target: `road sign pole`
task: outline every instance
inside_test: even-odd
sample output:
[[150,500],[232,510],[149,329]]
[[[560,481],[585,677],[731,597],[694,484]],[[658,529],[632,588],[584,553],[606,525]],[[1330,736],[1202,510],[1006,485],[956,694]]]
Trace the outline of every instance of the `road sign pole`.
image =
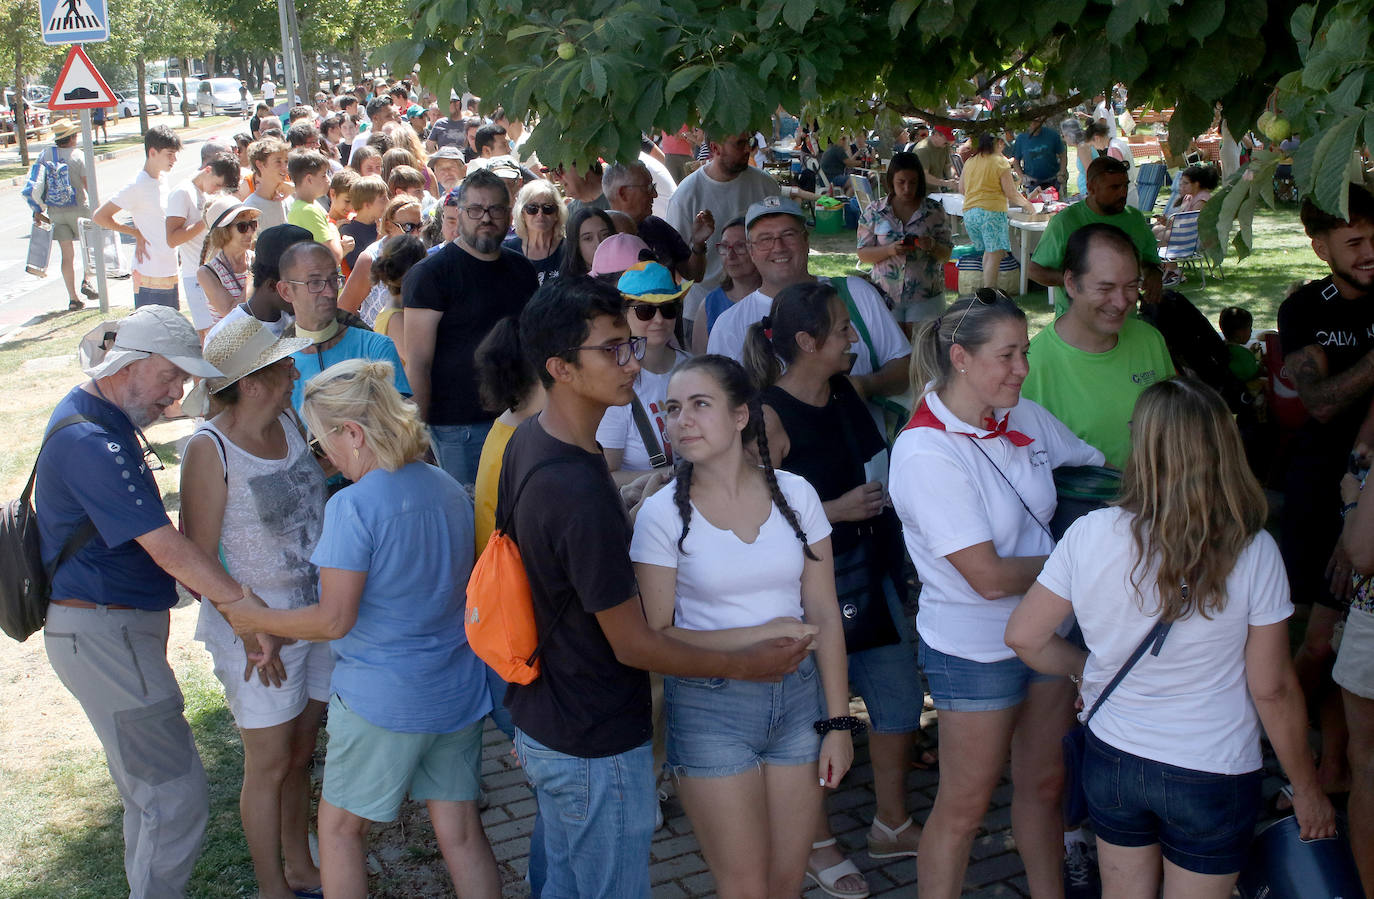
[[[94,151],[91,114],[90,109],[81,109],[80,114],[82,133],[82,141],[87,160],[86,173],[87,199],[93,214],[100,204],[96,172],[96,159]],[[93,223],[88,233],[96,244],[95,262],[99,308],[102,313],[108,313],[109,309],[105,255],[105,230]],[[85,258],[81,262],[83,281],[85,276]]]

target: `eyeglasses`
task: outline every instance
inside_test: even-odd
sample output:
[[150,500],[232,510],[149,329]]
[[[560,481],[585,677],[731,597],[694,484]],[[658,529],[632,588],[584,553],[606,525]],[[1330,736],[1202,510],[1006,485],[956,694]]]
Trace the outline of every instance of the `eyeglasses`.
[[776,234],[767,234],[749,238],[748,242],[750,246],[764,252],[771,251],[779,242],[793,243],[800,239],[804,233],[801,229],[786,229]]
[[[308,443],[308,447],[312,454],[318,459],[327,459],[327,453],[321,442],[322,438],[318,436],[312,436]],[[325,436],[339,430],[343,426],[335,426],[328,431]]]
[[681,304],[675,300],[661,304],[641,303],[630,303],[629,308],[640,321],[647,322],[652,320],[656,312],[661,314],[664,320],[671,321],[677,318],[681,310]]
[[421,228],[420,223],[404,222],[395,222],[398,228],[405,234],[409,234]]
[[310,294],[322,294],[328,286],[337,290],[341,289],[346,281],[341,275],[336,275],[331,278],[301,280],[287,279],[279,279],[287,283],[304,284]]
[[[992,288],[983,287],[975,290],[972,297],[981,305],[988,306],[995,305],[999,299],[1010,299],[1002,291]],[[965,308],[964,314],[960,316],[950,340],[952,346],[956,341],[958,332],[962,322],[972,310],[973,306],[971,304]]]
[[743,255],[747,253],[748,245],[748,241],[726,242],[722,241],[715,244],[716,249],[720,255]]
[[494,221],[507,218],[510,214],[511,208],[507,205],[499,204],[488,206],[483,206],[479,204],[471,204],[461,208],[468,218],[475,221],[479,221],[488,214]]
[[557,205],[552,203],[543,203],[543,204],[531,202],[524,205],[523,212],[527,215],[533,216],[541,213],[547,216],[551,216],[555,215],[558,209]]
[[610,345],[576,346],[567,348],[564,352],[571,352],[585,350],[598,350],[609,354],[614,358],[616,366],[625,366],[632,357],[637,360],[643,360],[647,344],[647,337],[631,337],[626,341]]
[[257,219],[235,222],[234,221],[233,226],[238,233],[242,235],[254,232],[258,229],[259,224]]
[[651,181],[645,184],[627,184],[622,186],[627,188],[640,189],[644,190],[650,195],[657,196],[657,189],[656,184]]

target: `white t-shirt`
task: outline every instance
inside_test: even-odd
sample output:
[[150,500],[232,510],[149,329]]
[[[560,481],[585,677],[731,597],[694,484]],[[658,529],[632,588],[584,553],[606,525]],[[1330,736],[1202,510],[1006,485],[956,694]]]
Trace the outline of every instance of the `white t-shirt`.
[[652,205],[652,214],[660,218],[667,219],[670,200],[677,188],[677,183],[665,165],[647,152],[641,152],[638,160],[645,165],[651,175],[656,191],[656,196]]
[[[1007,416],[1008,428],[1034,438],[1032,443],[1018,448],[1008,438],[972,439],[990,434],[960,421],[932,391],[924,397],[930,411],[946,428],[910,427],[900,434],[892,450],[889,492],[903,526],[904,541],[923,584],[916,629],[929,646],[943,653],[978,662],[995,662],[1015,657],[1004,641],[1005,625],[1021,596],[989,600],[977,594],[946,556],[989,540],[1002,558],[1047,555],[1054,546],[1047,529],[1058,501],[1051,471],[1058,466],[1103,465],[1103,454],[1083,441],[1041,406],[1023,397],[1011,410],[994,410],[997,417]],[[1031,520],[1022,504],[1023,500],[1043,526]],[[994,464],[1015,487],[1015,492],[993,468]]]
[[264,99],[269,105],[274,101],[276,93],[276,84],[269,80],[264,80],[261,84],[261,89],[263,93]]
[[[245,310],[243,302],[234,306],[229,313],[213,325],[208,332],[206,339],[207,344],[226,326],[232,322],[251,317],[250,313]],[[284,310],[277,321],[261,323],[275,335],[280,338],[295,322],[294,316]]]
[[[1241,774],[1261,768],[1260,723],[1246,683],[1244,654],[1250,626],[1263,626],[1285,621],[1293,612],[1286,573],[1274,539],[1262,530],[1244,548],[1226,582],[1227,604],[1208,619],[1196,613],[1171,625],[1158,656],[1147,654],[1130,670],[1088,724],[1096,737],[1124,752],[1171,765],[1218,774]],[[1130,580],[1136,551],[1130,531],[1131,515],[1116,507],[1090,512],[1070,527],[1037,579],[1045,588],[1070,601],[1090,651],[1081,688],[1086,710],[1094,701],[1156,622],[1154,615],[1145,613]],[[1157,605],[1154,564],[1136,578],[1142,584],[1143,608],[1153,613]]]
[[[186,226],[202,221],[208,197],[189,179],[169,191],[167,198],[167,217],[184,217]],[[195,277],[196,271],[201,264],[201,252],[209,232],[206,228],[192,238],[175,248],[180,262],[183,277]]]
[[272,200],[264,198],[255,190],[243,201],[245,205],[260,211],[259,224],[259,232],[268,228],[286,223],[289,209],[289,201],[284,198],[280,200]]
[[167,213],[167,189],[165,179],[152,177],[141,169],[134,179],[118,191],[111,199],[115,205],[131,214],[134,225],[146,240],[148,255],[144,261],[133,260],[133,270],[149,277],[177,276],[178,272],[176,252],[167,244],[165,221]]
[[[604,448],[624,450],[620,470],[648,472],[651,468],[649,455],[635,421],[631,404],[607,408],[597,431],[596,440]],[[663,406],[669,381],[675,368],[690,357],[678,351],[672,368],[667,373],[659,374],[642,368],[634,385],[635,393],[643,407],[667,459],[672,461],[672,454],[666,432]]]
[[707,242],[705,276],[689,292],[685,302],[684,316],[693,322],[707,293],[718,285],[723,275],[723,264],[714,246],[721,238],[726,225],[734,218],[744,215],[750,205],[768,196],[777,196],[780,192],[777,182],[764,171],[751,167],[729,182],[717,182],[707,174],[708,164],[684,177],[673,194],[664,218],[688,241],[693,230],[695,215],[702,210],[711,210],[715,223],[715,232]]
[[[876,289],[862,278],[850,276],[846,283],[873,342],[873,349],[881,365],[910,354],[910,344]],[[708,337],[708,353],[725,355],[741,362],[748,328],[769,313],[774,299],[756,290],[728,308],[717,319]],[[849,350],[857,355],[851,373],[855,375],[871,374],[874,370],[867,346],[861,337]]]
[[[801,580],[805,559],[802,544],[775,504],[753,543],[745,543],[734,532],[713,527],[694,506],[683,553],[677,547],[683,524],[673,498],[675,483],[669,483],[644,502],[637,518],[630,551],[632,561],[676,569],[675,626],[690,630],[719,630],[761,625],[777,617],[802,617]],[[775,473],[783,495],[796,514],[809,544],[814,544],[830,535],[831,529],[816,491],[802,477],[780,470]]]

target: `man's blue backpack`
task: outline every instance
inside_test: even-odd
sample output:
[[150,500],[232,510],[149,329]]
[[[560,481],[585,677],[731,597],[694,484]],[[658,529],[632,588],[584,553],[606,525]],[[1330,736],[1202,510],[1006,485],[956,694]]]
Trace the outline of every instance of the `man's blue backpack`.
[[71,181],[69,164],[58,158],[56,147],[51,149],[52,156],[51,161],[45,161],[40,158],[40,163],[45,169],[45,185],[43,199],[49,208],[67,208],[76,206],[77,198],[75,189]]

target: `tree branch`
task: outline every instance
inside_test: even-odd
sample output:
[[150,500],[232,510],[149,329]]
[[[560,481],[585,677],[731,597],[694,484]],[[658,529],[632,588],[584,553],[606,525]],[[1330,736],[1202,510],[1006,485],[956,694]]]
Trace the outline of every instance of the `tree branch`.
[[1003,114],[984,119],[972,120],[958,118],[928,110],[918,106],[907,91],[904,95],[905,105],[889,104],[901,114],[916,116],[930,124],[961,128],[976,133],[992,130],[1001,130],[1011,125],[1024,125],[1037,118],[1046,118],[1078,105],[1083,101],[1085,95],[1081,92],[1075,92],[1066,98],[1028,107],[1021,107]]

